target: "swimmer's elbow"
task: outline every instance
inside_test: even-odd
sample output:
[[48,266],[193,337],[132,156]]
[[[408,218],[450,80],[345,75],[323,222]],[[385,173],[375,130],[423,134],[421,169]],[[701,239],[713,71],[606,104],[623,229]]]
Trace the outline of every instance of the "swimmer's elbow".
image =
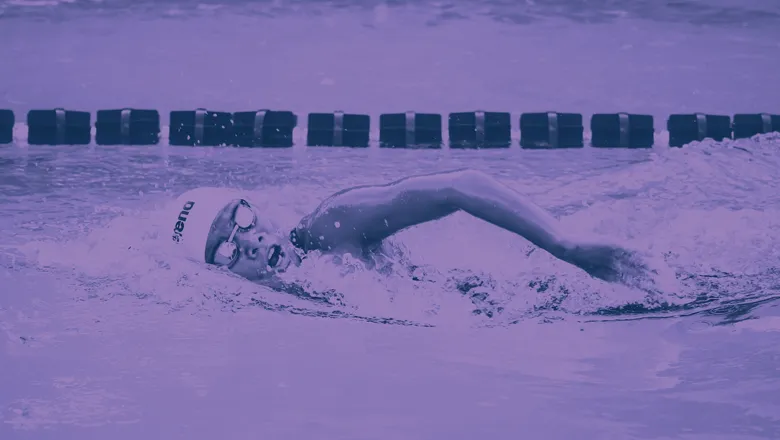
[[493,180],[492,177],[481,171],[475,170],[476,169],[465,168],[453,172],[456,178],[456,184],[467,185],[472,184],[482,183]]
[[484,199],[480,196],[490,194],[492,189],[497,187],[497,182],[490,176],[480,171],[470,169],[466,169],[455,172],[449,188],[447,188],[449,196],[458,204],[460,209],[465,209],[469,202],[475,199]]

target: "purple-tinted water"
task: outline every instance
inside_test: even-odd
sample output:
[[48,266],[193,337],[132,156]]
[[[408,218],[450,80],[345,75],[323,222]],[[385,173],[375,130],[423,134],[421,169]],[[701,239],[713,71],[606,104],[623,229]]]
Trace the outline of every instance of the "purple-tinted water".
[[[523,439],[775,439],[780,437],[780,325],[778,259],[780,255],[780,138],[774,135],[739,142],[703,143],[670,150],[659,132],[657,148],[647,151],[521,151],[414,151],[293,149],[282,151],[172,148],[27,147],[23,125],[18,126],[18,143],[0,150],[0,439],[119,438]],[[338,109],[358,112],[500,110],[523,111],[628,111],[654,114],[659,129],[669,113],[696,111],[720,113],[779,111],[780,89],[774,86],[780,53],[775,2],[456,2],[431,4],[360,2],[41,2],[14,0],[0,3],[0,106],[23,116],[28,109],[59,106],[87,110],[131,106],[167,110],[203,107],[226,111],[271,107],[305,113]],[[328,194],[349,185],[382,182],[406,175],[465,166],[488,172],[557,214],[568,228],[583,233],[596,231],[657,255],[679,278],[654,295],[600,282],[537,251],[521,239],[461,214],[404,232],[393,242],[400,254],[383,274],[366,270],[357,262],[314,257],[290,275],[310,296],[277,293],[168,255],[156,239],[158,208],[184,189],[205,185],[241,186],[290,226]]]

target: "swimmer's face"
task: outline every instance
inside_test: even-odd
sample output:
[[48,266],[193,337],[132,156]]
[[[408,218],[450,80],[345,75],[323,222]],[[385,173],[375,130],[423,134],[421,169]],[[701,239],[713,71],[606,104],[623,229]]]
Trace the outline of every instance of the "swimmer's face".
[[262,280],[284,271],[292,264],[299,265],[300,261],[287,237],[280,234],[274,224],[267,219],[250,203],[240,198],[232,201],[220,211],[213,223],[206,245],[206,259],[207,263],[226,267],[232,272],[251,280]]

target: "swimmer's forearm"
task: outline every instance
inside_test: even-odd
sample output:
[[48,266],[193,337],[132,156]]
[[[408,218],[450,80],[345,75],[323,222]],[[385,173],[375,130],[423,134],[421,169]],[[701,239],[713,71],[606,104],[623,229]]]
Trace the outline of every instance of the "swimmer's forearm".
[[452,201],[459,209],[481,219],[522,236],[535,245],[562,259],[571,244],[566,235],[561,229],[558,220],[546,211],[533,203],[517,192],[482,173],[466,171],[461,173],[459,177],[454,181]]

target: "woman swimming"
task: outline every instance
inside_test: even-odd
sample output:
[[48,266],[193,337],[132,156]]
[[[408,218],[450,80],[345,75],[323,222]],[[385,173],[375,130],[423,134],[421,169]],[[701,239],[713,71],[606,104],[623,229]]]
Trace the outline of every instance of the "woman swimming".
[[164,227],[178,249],[197,261],[225,267],[249,280],[272,283],[276,273],[284,272],[290,265],[298,265],[306,252],[349,253],[356,256],[365,257],[378,250],[383,240],[409,227],[433,221],[461,211],[521,236],[561,260],[577,266],[593,276],[611,282],[617,282],[643,274],[649,270],[644,262],[632,251],[605,242],[583,242],[564,232],[556,218],[519,193],[480,171],[460,170],[405,178],[387,184],[360,186],[340,191],[327,198],[289,233],[280,233],[267,212],[262,212],[238,191],[221,188],[199,188],[183,193],[176,201]]

